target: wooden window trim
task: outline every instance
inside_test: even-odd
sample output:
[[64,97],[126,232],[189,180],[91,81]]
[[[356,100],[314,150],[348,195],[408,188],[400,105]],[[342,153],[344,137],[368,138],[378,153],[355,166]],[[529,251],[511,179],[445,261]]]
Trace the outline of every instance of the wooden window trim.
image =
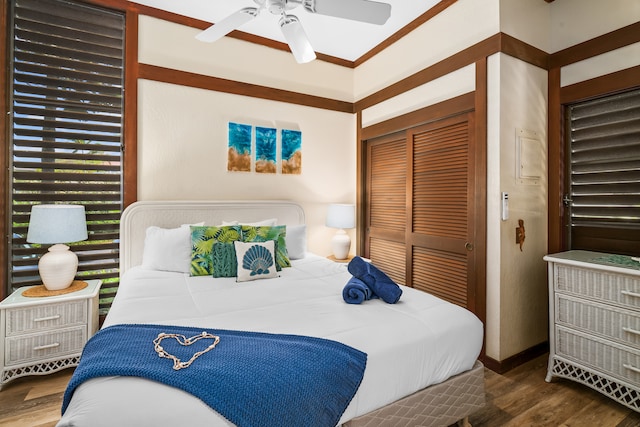
[[[82,2],[126,12],[125,33],[125,106],[124,124],[123,189],[124,208],[137,200],[137,119],[138,41],[138,15],[132,3],[126,0],[77,0]],[[8,237],[9,229],[7,208],[0,213],[0,235],[4,237],[0,243],[0,274],[3,279],[0,288],[0,300],[6,298],[8,287],[4,282],[8,275]],[[8,150],[4,146],[0,153],[0,166],[4,170],[0,177],[0,197],[7,207],[10,195],[8,183],[8,173],[9,165]],[[7,45],[7,31],[0,31],[0,68],[6,70],[9,65]],[[0,27],[7,28],[10,20],[8,0],[0,0]],[[7,116],[3,114],[4,118],[0,122],[0,135],[7,136],[9,129]],[[1,73],[0,78],[0,86],[8,93],[9,83],[7,73]],[[0,98],[0,111],[9,111],[8,97],[4,96]]]
[[562,199],[566,192],[565,161],[566,157],[564,143],[565,137],[564,132],[565,106],[572,103],[636,88],[640,88],[640,66],[624,70],[560,88],[560,69],[558,68],[549,71],[549,130],[548,167],[549,171],[548,218],[549,229],[548,242],[548,253],[555,253],[569,249],[563,228],[562,219],[565,215]]
[[[2,242],[0,242],[0,284],[0,299],[4,299],[7,295],[7,287],[4,282],[8,276],[7,268],[8,254],[8,221],[7,210],[6,207],[0,214],[0,236],[2,236]],[[4,145],[0,151],[0,166],[2,169],[0,176],[0,194],[3,206],[7,206],[9,198],[8,191],[8,177],[9,161],[7,148]],[[5,117],[0,121],[0,135],[8,144],[8,121],[5,112],[9,111],[8,104],[9,99],[6,95],[0,98],[0,110]],[[0,33],[0,69],[4,70],[8,70],[8,63],[7,40],[8,36],[7,31],[3,30]],[[8,14],[8,0],[0,0],[0,28],[8,28],[9,17]],[[0,87],[2,87],[4,93],[8,93],[9,82],[7,77],[7,71],[0,74]]]

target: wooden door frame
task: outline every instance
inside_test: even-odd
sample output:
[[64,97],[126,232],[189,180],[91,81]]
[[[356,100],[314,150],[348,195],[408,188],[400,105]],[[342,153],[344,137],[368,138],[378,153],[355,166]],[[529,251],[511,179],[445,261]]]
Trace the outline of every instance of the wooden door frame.
[[[397,117],[365,128],[362,127],[362,112],[357,112],[357,136],[358,140],[357,151],[357,217],[360,224],[364,224],[367,216],[365,208],[368,195],[366,193],[366,141],[375,138],[471,111],[475,112],[475,119],[471,124],[475,133],[474,167],[470,172],[475,179],[476,185],[474,197],[474,233],[476,265],[475,271],[468,271],[477,285],[469,293],[469,307],[484,324],[486,320],[486,215],[487,203],[486,199],[487,117],[487,59],[476,61],[476,90],[430,106]],[[361,253],[365,246],[366,233],[358,228],[356,238],[357,252]]]

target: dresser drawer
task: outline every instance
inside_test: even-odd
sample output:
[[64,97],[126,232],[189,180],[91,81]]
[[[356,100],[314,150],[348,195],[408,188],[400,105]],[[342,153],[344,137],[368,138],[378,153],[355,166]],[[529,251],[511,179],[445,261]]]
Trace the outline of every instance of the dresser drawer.
[[560,356],[609,376],[614,377],[640,388],[640,351],[605,340],[601,340],[586,334],[559,326],[555,326],[555,353]]
[[48,304],[9,309],[6,310],[6,336],[11,336],[28,333],[56,329],[62,327],[87,324],[87,299],[71,301],[55,304]]
[[5,364],[8,366],[20,363],[20,364],[54,358],[59,356],[80,353],[87,339],[87,334],[86,327],[75,327],[39,334],[33,334],[6,338],[5,343]]
[[640,350],[640,312],[615,307],[562,294],[555,294],[555,319],[558,324],[579,329],[586,332],[599,334],[602,338],[613,340]]
[[596,300],[622,306],[633,309],[640,309],[640,277],[631,275],[619,274],[559,264],[555,264],[554,272],[556,276],[554,282],[556,291],[568,293],[587,297]]

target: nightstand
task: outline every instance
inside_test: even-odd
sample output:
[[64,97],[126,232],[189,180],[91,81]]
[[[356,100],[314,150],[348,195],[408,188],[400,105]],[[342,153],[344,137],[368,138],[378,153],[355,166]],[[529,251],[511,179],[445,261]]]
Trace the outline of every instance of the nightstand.
[[98,295],[102,280],[87,280],[87,288],[57,296],[27,297],[22,294],[33,286],[20,288],[0,303],[0,339],[5,349],[0,356],[0,389],[8,382],[22,376],[47,374],[78,365],[84,344],[98,330]]

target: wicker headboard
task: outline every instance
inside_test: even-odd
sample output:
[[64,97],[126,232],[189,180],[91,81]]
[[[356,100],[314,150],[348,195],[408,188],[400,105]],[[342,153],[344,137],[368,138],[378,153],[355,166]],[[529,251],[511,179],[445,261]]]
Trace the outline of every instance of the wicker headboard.
[[207,225],[218,225],[225,221],[253,222],[276,217],[278,225],[300,225],[305,223],[305,216],[302,208],[298,203],[287,201],[142,201],[133,203],[123,211],[120,224],[120,275],[132,267],[141,264],[145,237],[147,228],[153,225],[164,228],[174,228],[184,224],[203,222]]

